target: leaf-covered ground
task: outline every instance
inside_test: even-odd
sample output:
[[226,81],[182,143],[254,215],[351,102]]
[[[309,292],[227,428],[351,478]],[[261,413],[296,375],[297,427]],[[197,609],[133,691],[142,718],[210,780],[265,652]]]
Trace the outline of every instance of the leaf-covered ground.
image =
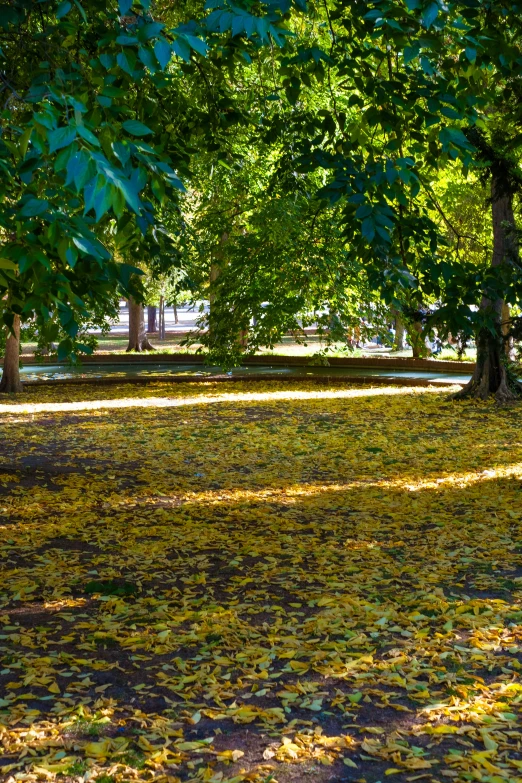
[[78,386],[32,390],[19,401],[1,400],[0,529],[0,778],[5,781],[188,781],[213,783],[318,781],[485,781],[522,781],[521,713],[522,693],[522,439],[519,410],[451,401],[434,390],[328,388],[314,385],[238,383],[229,385]]

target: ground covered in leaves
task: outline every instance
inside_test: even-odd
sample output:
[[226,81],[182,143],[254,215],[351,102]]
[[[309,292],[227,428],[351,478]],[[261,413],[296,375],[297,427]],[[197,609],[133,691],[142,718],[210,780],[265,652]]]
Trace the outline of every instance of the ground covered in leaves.
[[133,781],[231,783],[379,781],[522,781],[521,705],[522,701],[522,439],[519,409],[451,402],[438,390],[391,388],[361,389],[299,384],[210,384],[182,385],[53,387],[27,391],[21,400],[0,399],[2,431],[0,473],[0,779],[4,781]]

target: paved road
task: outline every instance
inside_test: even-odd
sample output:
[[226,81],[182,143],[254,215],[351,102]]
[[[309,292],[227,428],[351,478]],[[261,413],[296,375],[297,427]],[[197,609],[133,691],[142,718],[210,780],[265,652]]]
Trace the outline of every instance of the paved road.
[[[198,305],[190,308],[186,307],[178,307],[178,324],[175,323],[173,308],[170,307],[165,309],[165,321],[166,331],[172,333],[182,333],[196,329],[196,321],[199,316],[199,302]],[[119,322],[111,326],[111,334],[128,334],[128,309],[125,305],[120,308],[120,317]],[[145,321],[147,324],[147,314],[145,311]],[[97,330],[92,330],[96,333]]]

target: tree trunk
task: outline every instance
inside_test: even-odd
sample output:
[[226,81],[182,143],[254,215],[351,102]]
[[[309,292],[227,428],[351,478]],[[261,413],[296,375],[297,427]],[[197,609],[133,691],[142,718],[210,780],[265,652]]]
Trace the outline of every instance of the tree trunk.
[[216,301],[217,294],[216,291],[216,283],[221,273],[221,269],[224,264],[225,247],[230,235],[226,231],[221,234],[218,246],[214,248],[213,259],[211,263],[209,279],[209,312],[207,322],[208,334],[211,344],[214,330],[212,321],[213,306]]
[[166,332],[165,327],[165,300],[163,296],[160,296],[159,315],[159,336],[160,340],[164,340]]
[[21,392],[23,387],[20,380],[19,365],[20,341],[20,317],[15,314],[13,324],[13,332],[9,332],[6,342],[2,376],[0,382],[0,392],[15,393]]
[[422,324],[416,320],[408,331],[409,340],[412,347],[412,358],[416,359],[421,358],[425,358],[431,354],[431,350],[427,347],[425,339],[422,333]]
[[392,349],[393,352],[403,351],[405,347],[405,325],[398,311],[396,310],[392,311],[395,317],[395,334],[394,343]]
[[145,328],[144,309],[143,305],[137,302],[131,297],[129,299],[129,340],[127,352],[141,352],[154,349],[147,339]]
[[[219,263],[213,263],[211,264],[209,280],[210,284],[209,297],[209,304],[211,309],[213,303],[215,302],[216,296],[214,285],[217,280],[220,276],[221,268]],[[227,237],[229,235],[223,234],[222,240],[224,242],[223,237]]]
[[177,307],[176,302],[174,302],[173,305],[173,309],[175,324],[177,325],[179,322]]
[[148,324],[147,333],[153,333],[157,331],[157,325],[156,321],[157,311],[157,306],[148,306],[147,310],[148,320]]
[[505,342],[506,355],[509,361],[514,362],[515,360],[515,349],[513,336],[509,335],[512,324],[510,307],[504,301],[502,309],[502,332]]
[[[522,387],[513,380],[509,380],[507,367],[509,346],[503,326],[506,305],[503,299],[490,299],[483,296],[479,310],[491,316],[494,323],[493,331],[486,327],[480,329],[476,337],[477,359],[474,373],[468,384],[454,396],[458,398],[469,397],[486,400],[492,393],[498,401],[503,403],[515,400],[522,392]],[[515,225],[511,193],[504,187],[504,183],[494,172],[492,176],[491,195],[493,226],[493,241],[492,268],[511,263],[518,259],[518,250],[516,236],[507,228]]]

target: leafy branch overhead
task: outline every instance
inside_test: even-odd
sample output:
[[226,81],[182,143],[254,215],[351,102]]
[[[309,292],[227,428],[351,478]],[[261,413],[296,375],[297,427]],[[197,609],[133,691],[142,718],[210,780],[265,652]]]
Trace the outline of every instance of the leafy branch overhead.
[[[513,202],[502,219],[491,219],[495,246],[511,246],[499,264],[486,256],[483,225],[463,232],[448,207],[448,182],[489,183],[497,195],[502,191],[499,177],[474,141],[481,132],[489,148],[517,166],[521,144],[522,12],[517,3],[453,0],[443,4],[434,0],[274,0],[270,2],[211,0],[205,5],[188,0],[175,5],[124,0],[117,6],[97,0],[34,3],[18,0],[2,7],[0,18],[1,93],[5,100],[0,122],[1,214],[0,292],[5,300],[4,321],[10,327],[15,314],[41,322],[58,317],[66,333],[60,356],[74,351],[79,326],[97,302],[111,307],[115,291],[143,299],[139,277],[158,225],[177,224],[177,240],[183,236],[185,268],[195,262],[201,297],[209,294],[208,266],[220,267],[219,288],[229,306],[227,330],[214,330],[216,354],[225,362],[236,361],[245,346],[234,337],[270,308],[282,313],[251,339],[251,348],[268,343],[295,319],[315,318],[327,308],[335,318],[355,278],[361,279],[360,298],[405,313],[431,311],[424,327],[468,339],[489,333],[498,344],[500,302],[517,306],[522,293],[522,277],[516,249],[508,238]],[[279,268],[276,245],[262,229],[261,216],[275,220],[282,204],[288,216],[299,203],[308,234],[286,245],[284,265]],[[202,242],[196,226],[212,200],[212,212],[236,216],[233,220],[215,221]],[[316,262],[326,227],[336,238],[335,261]],[[288,282],[285,299],[292,311],[274,304],[277,276]],[[224,271],[241,244],[244,251],[240,275]],[[231,185],[239,174],[243,189],[229,198]],[[259,173],[247,183],[246,171]]]

